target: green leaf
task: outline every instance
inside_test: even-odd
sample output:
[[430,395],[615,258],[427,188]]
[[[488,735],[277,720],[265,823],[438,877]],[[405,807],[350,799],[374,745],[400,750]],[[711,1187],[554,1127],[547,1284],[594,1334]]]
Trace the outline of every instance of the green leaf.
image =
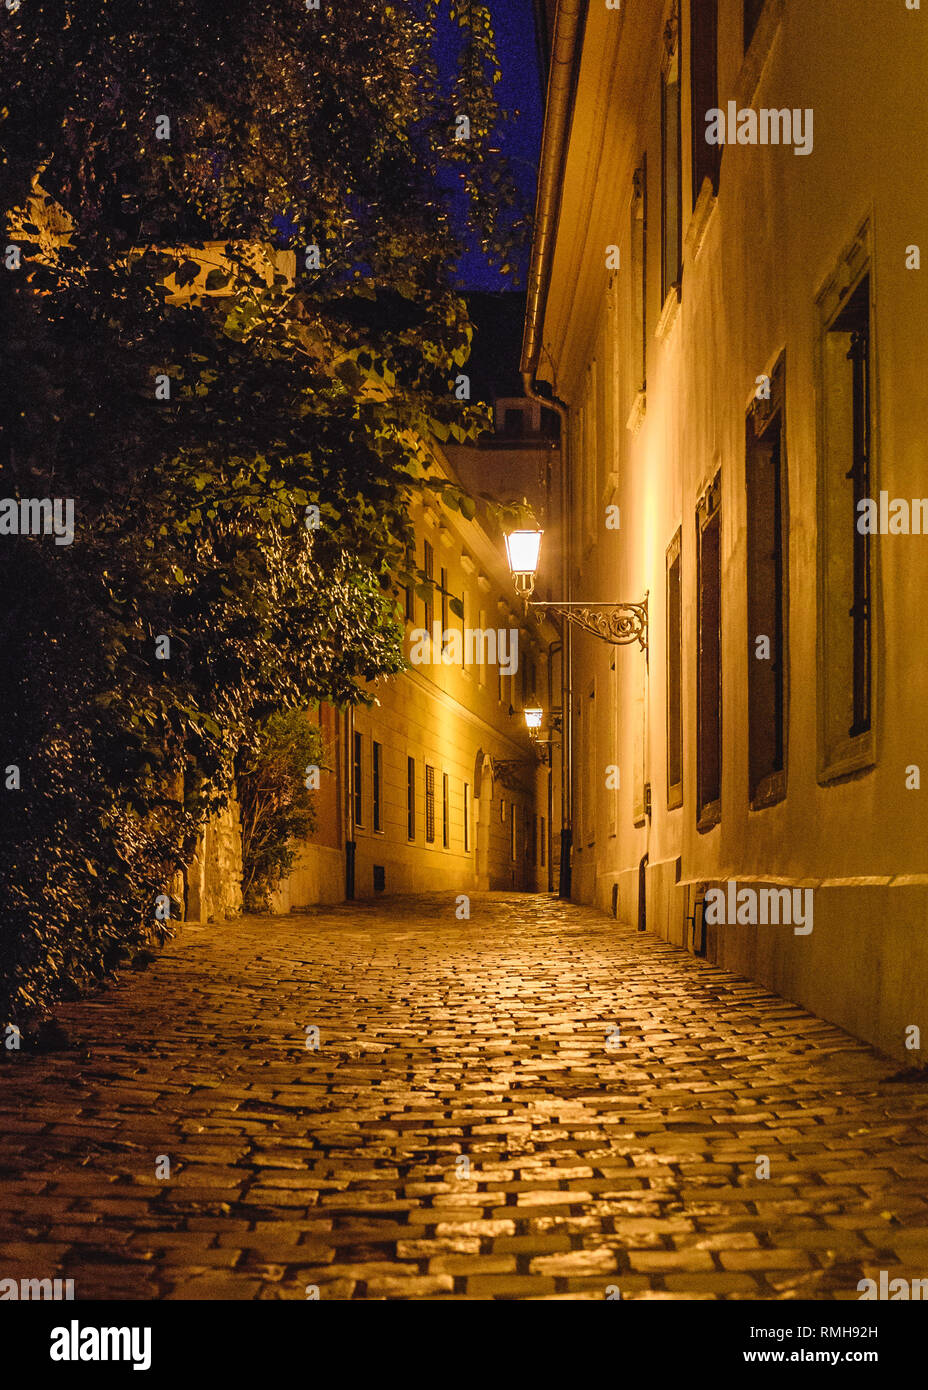
[[188,259],[182,263],[175,272],[174,277],[176,283],[178,287],[182,288],[194,282],[198,277],[200,273],[200,266],[198,262],[192,259]]

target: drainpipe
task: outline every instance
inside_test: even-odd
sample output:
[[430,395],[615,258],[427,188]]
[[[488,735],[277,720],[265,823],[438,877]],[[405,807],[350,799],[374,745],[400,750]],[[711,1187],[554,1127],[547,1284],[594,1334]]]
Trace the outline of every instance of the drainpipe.
[[[572,716],[572,630],[566,619],[561,619],[562,672],[561,793],[561,824],[559,898],[570,900],[571,895],[572,843],[572,769],[573,765]],[[543,396],[535,388],[532,371],[522,374],[525,395],[558,413],[560,420],[560,515],[561,537],[561,591],[567,602],[571,597],[571,570],[569,512],[569,408],[557,398]]]
[[[547,873],[547,892],[554,893],[554,871],[551,853],[553,841],[553,771],[554,753],[552,744],[549,749],[547,784],[547,840],[546,851]],[[563,644],[559,640],[550,644],[548,650],[547,675],[547,699],[549,712],[553,705],[552,661],[555,654],[559,652],[563,668]],[[563,759],[564,713],[562,708],[561,719],[561,746]],[[563,813],[563,794],[562,790],[562,815]]]
[[354,814],[354,708],[350,705],[345,714],[345,776],[344,780],[346,800],[345,817],[345,901],[352,901],[355,897],[355,856],[356,848]]
[[[559,0],[553,35],[537,193],[521,367],[525,396],[558,413],[561,424],[561,506],[562,598],[571,601],[571,570],[569,521],[570,473],[569,409],[561,399],[540,395],[535,386],[541,352],[544,318],[561,204],[564,170],[578,78],[588,0]],[[569,622],[562,620],[562,817],[559,897],[569,899],[571,895],[572,788],[572,636]]]

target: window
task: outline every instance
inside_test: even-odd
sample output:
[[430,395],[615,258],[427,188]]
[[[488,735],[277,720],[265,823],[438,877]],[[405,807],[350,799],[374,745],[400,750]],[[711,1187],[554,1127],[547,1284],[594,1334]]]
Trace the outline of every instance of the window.
[[470,786],[465,781],[463,789],[463,834],[464,848],[465,852],[469,852],[470,844]]
[[442,843],[444,848],[448,848],[449,844],[450,831],[449,810],[449,775],[445,772],[442,779]]
[[404,610],[406,620],[413,623],[415,616],[415,595],[413,586],[410,583],[404,590],[405,605]]
[[661,189],[662,195],[662,304],[673,289],[679,293],[682,254],[681,181],[681,98],[678,36],[674,33],[673,38],[664,37],[668,51],[661,77],[661,121],[662,155]]
[[[427,583],[432,587],[434,580],[434,554],[432,546],[428,541],[423,541],[423,570],[426,576]],[[430,639],[432,634],[434,615],[434,599],[430,588],[430,595],[424,602],[424,624]]]
[[667,727],[667,809],[678,808],[682,803],[683,758],[682,713],[682,531],[678,530],[666,552],[666,705]]
[[697,829],[706,831],[719,821],[721,810],[722,727],[721,606],[721,533],[720,474],[716,474],[714,481],[698,506],[696,519],[697,569]]
[[574,736],[575,742],[575,764],[578,774],[573,779],[573,816],[577,831],[575,839],[577,853],[583,851],[583,837],[585,798],[585,778],[581,771],[588,766],[587,757],[584,702],[581,696],[577,698]]
[[586,798],[585,820],[579,823],[583,826],[585,842],[589,846],[594,845],[596,822],[600,790],[603,785],[602,760],[599,754],[599,745],[596,704],[596,678],[589,684],[586,695],[586,709],[584,720],[586,741],[585,746],[589,779]]
[[382,821],[382,747],[380,743],[372,740],[372,800],[373,828],[376,833],[383,830]]
[[778,801],[785,795],[786,693],[786,620],[788,577],[788,511],[785,415],[785,369],[782,357],[770,377],[761,383],[761,398],[754,401],[746,425],[748,680],[749,792],[754,809]]
[[428,843],[434,843],[435,839],[435,768],[426,764],[425,771],[425,838]]
[[869,233],[864,229],[819,301],[823,320],[822,365],[822,454],[820,462],[821,529],[820,544],[820,614],[823,673],[821,697],[822,744],[820,770],[834,776],[872,763],[875,755],[873,736],[873,658],[872,539],[863,520],[862,501],[873,496],[871,286],[868,259]]
[[747,52],[753,39],[766,0],[743,0],[743,50]]
[[707,123],[706,112],[718,108],[717,48],[718,40],[718,0],[690,0],[691,112],[692,140],[692,200],[695,207],[706,179],[710,180],[713,193],[718,193],[722,146],[708,143],[706,139]]
[[509,819],[510,829],[510,859],[514,862],[516,858],[516,808],[515,803],[510,803],[510,815]]
[[355,731],[353,742],[353,786],[354,808],[354,821],[356,825],[363,826],[363,793],[362,734]]
[[631,216],[632,274],[633,311],[632,316],[632,371],[631,376],[636,395],[646,392],[647,376],[647,347],[648,339],[647,316],[647,157],[645,153],[634,176]]
[[545,868],[546,862],[546,822],[545,817],[541,817],[540,824],[540,866]]
[[445,640],[444,634],[448,629],[448,624],[449,612],[448,603],[449,599],[447,569],[443,567],[440,570],[440,595],[443,653]]
[[579,483],[581,489],[582,527],[581,547],[588,547],[595,544],[598,535],[600,498],[597,491],[597,481],[599,474],[599,446],[600,424],[597,411],[598,399],[597,382],[601,374],[595,358],[587,365],[585,391],[581,414],[582,424]]
[[414,840],[416,833],[415,775],[415,758],[407,757],[407,835],[409,840]]
[[538,866],[538,820],[537,816],[532,816],[529,820],[530,833],[531,839],[529,854],[530,861],[533,866]]

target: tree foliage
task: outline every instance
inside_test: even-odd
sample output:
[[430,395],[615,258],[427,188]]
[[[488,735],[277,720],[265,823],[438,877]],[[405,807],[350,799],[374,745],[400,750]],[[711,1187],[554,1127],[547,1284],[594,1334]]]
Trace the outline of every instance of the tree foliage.
[[[98,976],[153,927],[152,904],[191,853],[202,817],[229,793],[236,752],[269,715],[319,699],[355,702],[361,682],[402,667],[395,583],[411,582],[409,500],[424,487],[442,491],[449,506],[471,505],[430,472],[427,438],[468,438],[484,420],[454,397],[453,378],[469,354],[470,328],[452,277],[462,233],[448,210],[461,187],[472,224],[462,231],[501,260],[521,225],[511,184],[494,148],[496,59],[484,7],[365,0],[308,11],[296,0],[175,0],[30,1],[4,17],[0,42],[0,187],[9,243],[18,246],[22,265],[0,272],[5,338],[2,496],[74,499],[74,544],[57,546],[51,537],[0,535],[0,588],[10,597],[1,619],[4,766],[20,767],[21,786],[0,796],[0,880],[6,887],[0,969],[13,1013],[81,978]],[[434,56],[438,25],[458,34],[458,66],[449,81]],[[470,140],[454,141],[456,113],[470,117]]]
[[327,751],[320,731],[299,709],[277,712],[255,728],[250,744],[239,749],[236,761],[236,784],[242,827],[242,889],[245,911],[268,911],[269,897],[295,862],[297,843],[309,833],[315,823],[313,789],[308,786],[307,768],[322,768]]

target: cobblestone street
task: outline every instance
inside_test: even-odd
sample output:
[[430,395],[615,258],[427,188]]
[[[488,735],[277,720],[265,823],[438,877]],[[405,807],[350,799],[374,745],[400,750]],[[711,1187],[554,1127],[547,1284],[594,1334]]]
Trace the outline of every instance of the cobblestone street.
[[[76,1298],[304,1298],[309,1284],[324,1298],[604,1299],[617,1286],[623,1298],[852,1298],[863,1276],[928,1277],[928,1117],[924,1082],[890,1081],[898,1066],[800,1009],[591,910],[532,896],[475,895],[470,921],[456,921],[453,896],[384,901],[279,918],[186,927],[150,967],[56,1014],[63,1038],[5,1053],[0,1075],[2,1278],[73,1277]],[[762,1155],[769,1157],[769,1179],[756,1176]],[[162,1155],[170,1159],[170,1177],[157,1176]]]

